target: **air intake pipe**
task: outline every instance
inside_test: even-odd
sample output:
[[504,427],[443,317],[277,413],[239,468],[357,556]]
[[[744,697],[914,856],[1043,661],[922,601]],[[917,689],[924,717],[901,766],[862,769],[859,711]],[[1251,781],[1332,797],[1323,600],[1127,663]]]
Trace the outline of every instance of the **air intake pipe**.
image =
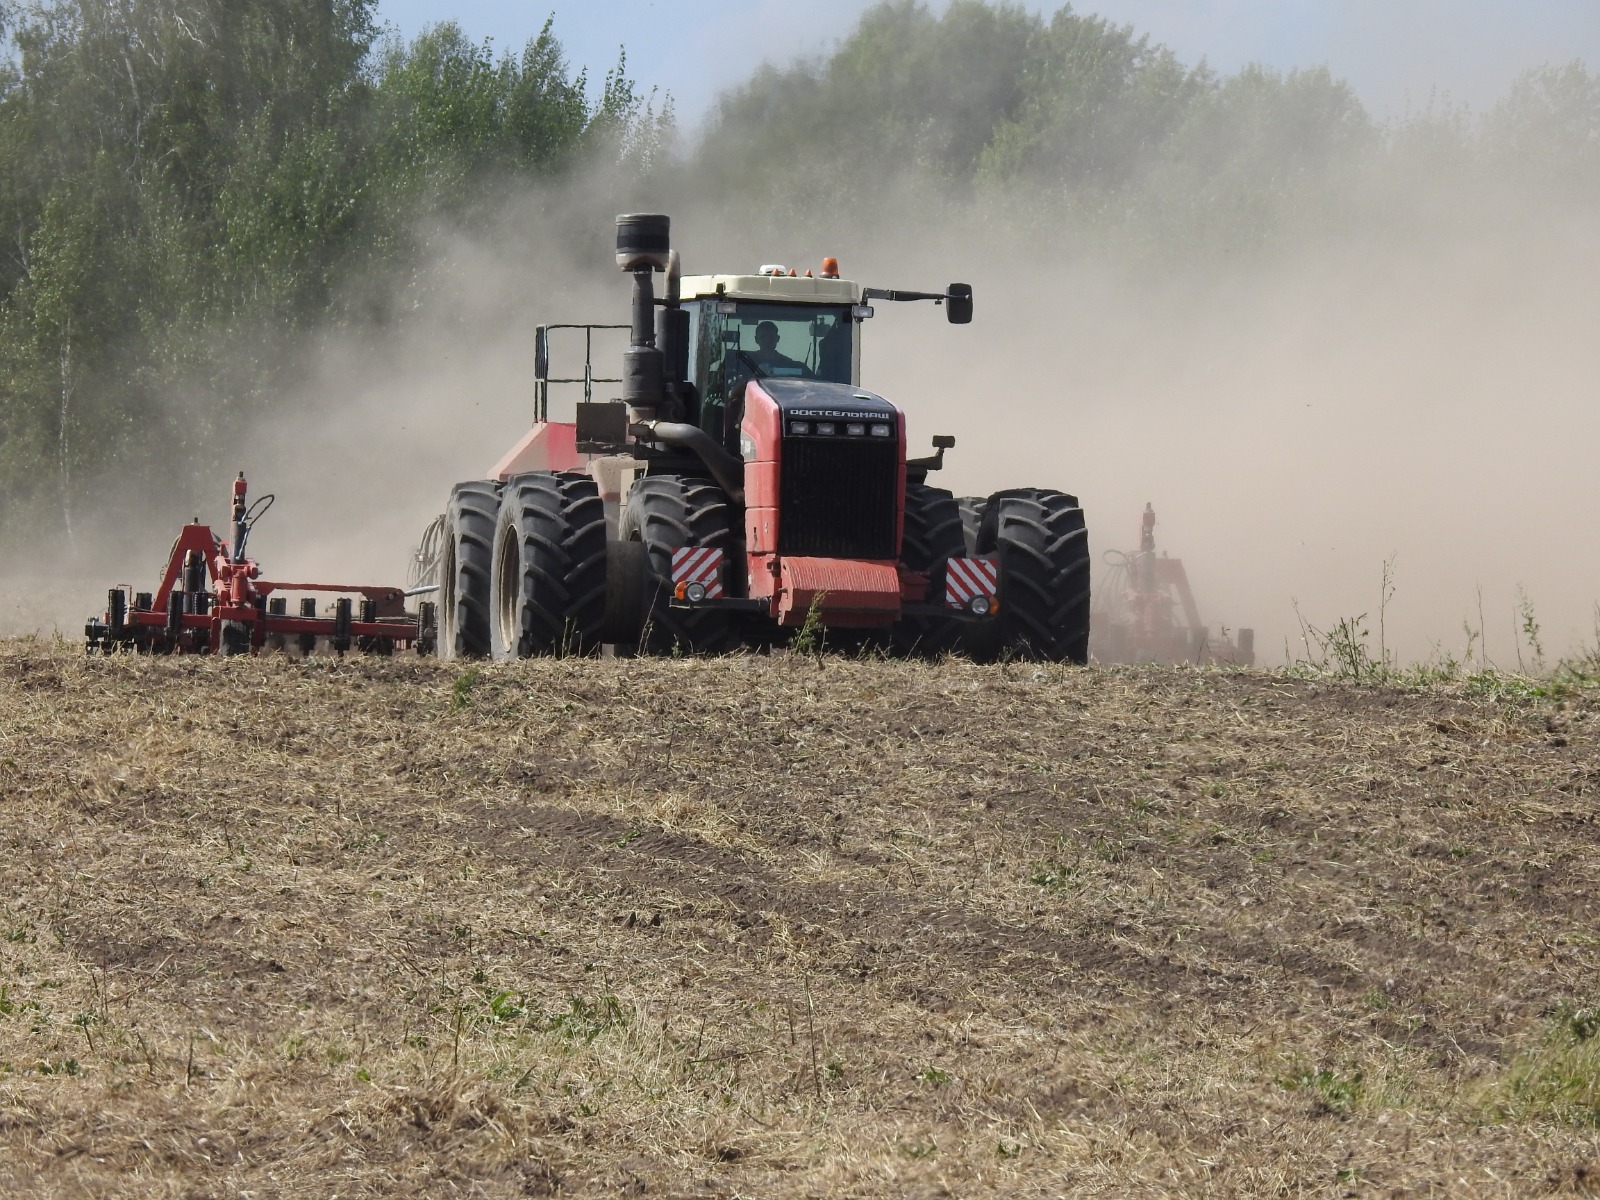
[[658,415],[664,419],[676,421],[683,420],[690,410],[690,389],[688,383],[689,314],[681,305],[681,266],[679,252],[673,248],[669,253],[669,262],[665,273],[664,300],[656,316],[657,345],[663,357],[665,403]]
[[682,422],[652,421],[644,424],[641,429],[650,439],[664,445],[693,454],[700,460],[731,501],[738,506],[744,503],[743,477],[745,464],[724,447],[711,435],[697,426]]
[[651,422],[667,398],[665,360],[656,338],[655,304],[652,275],[654,271],[667,271],[671,261],[669,217],[663,214],[622,214],[617,216],[616,262],[621,269],[632,273],[634,281],[630,345],[623,357],[622,396],[635,422]]

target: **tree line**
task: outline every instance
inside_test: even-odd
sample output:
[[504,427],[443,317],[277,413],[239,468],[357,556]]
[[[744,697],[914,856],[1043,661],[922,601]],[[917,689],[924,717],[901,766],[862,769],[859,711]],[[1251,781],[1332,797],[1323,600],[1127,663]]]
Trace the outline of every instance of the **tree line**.
[[644,102],[619,60],[591,99],[586,74],[571,69],[549,24],[518,53],[498,56],[447,21],[404,43],[378,37],[373,0],[55,0],[0,8],[12,54],[0,63],[0,538],[43,529],[71,535],[75,493],[90,476],[130,479],[182,463],[209,468],[219,428],[270,399],[283,348],[304,331],[331,323],[382,321],[392,279],[416,260],[428,222],[468,221],[505,179],[554,177],[592,155],[643,155],[671,122]]
[[1008,3],[956,0],[940,13],[915,0],[889,0],[872,8],[832,53],[811,60],[763,67],[723,96],[701,151],[700,171],[719,190],[762,210],[790,212],[963,204],[981,220],[1004,220],[1029,237],[1050,239],[1068,230],[1112,237],[1130,249],[1160,257],[1196,251],[1233,254],[1336,225],[1361,205],[1384,204],[1425,177],[1445,184],[1513,180],[1571,198],[1592,195],[1600,184],[1600,78],[1579,61],[1531,69],[1487,112],[1475,113],[1443,96],[1431,96],[1401,120],[1376,121],[1348,85],[1323,68],[1279,72],[1255,65],[1227,75],[1184,61],[1136,30],[1066,6],[1047,16]]
[[1383,203],[1385,180],[1506,178],[1568,196],[1594,195],[1600,182],[1600,78],[1579,62],[1532,70],[1484,114],[1440,101],[1401,121],[1375,121],[1348,86],[1323,69],[1279,73],[1255,66],[1227,76],[1183,61],[1136,30],[1066,8],[1045,16],[1003,2],[957,0],[938,11],[914,0],[881,2],[827,55],[758,68],[723,94],[694,145],[676,145],[670,103],[654,104],[618,63],[597,87],[569,64],[550,22],[518,52],[499,54],[447,21],[406,42],[379,35],[374,0],[0,0],[0,31],[11,51],[0,62],[0,547],[26,534],[70,533],[84,479],[145,477],[176,460],[213,473],[220,425],[272,402],[284,349],[312,330],[387,321],[396,285],[424,254],[425,229],[480,221],[506,188],[551,184],[598,160],[659,181],[664,191],[717,197],[734,219],[774,222],[820,211],[932,212],[953,205],[1036,238],[1086,230],[1140,254],[1269,252],[1275,240],[1338,225],[1359,204]]

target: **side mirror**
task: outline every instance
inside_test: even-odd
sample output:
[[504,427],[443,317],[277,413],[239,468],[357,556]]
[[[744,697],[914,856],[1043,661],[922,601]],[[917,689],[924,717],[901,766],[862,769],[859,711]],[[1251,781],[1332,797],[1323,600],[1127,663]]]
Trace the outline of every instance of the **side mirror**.
[[548,331],[546,326],[541,325],[535,328],[535,353],[534,376],[537,381],[547,381],[549,372]]
[[952,283],[947,287],[944,298],[948,322],[954,324],[971,323],[973,310],[972,289],[970,285],[962,283]]

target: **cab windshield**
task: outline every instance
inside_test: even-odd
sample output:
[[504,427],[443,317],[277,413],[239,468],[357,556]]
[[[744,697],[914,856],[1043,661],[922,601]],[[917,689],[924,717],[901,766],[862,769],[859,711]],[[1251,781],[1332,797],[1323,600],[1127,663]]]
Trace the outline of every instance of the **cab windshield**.
[[853,383],[853,327],[848,306],[786,305],[758,301],[738,302],[732,312],[718,312],[730,304],[708,297],[691,311],[692,343],[695,348],[694,381],[701,397],[701,425],[720,434],[721,412],[734,385],[743,378],[807,378],[847,384]]

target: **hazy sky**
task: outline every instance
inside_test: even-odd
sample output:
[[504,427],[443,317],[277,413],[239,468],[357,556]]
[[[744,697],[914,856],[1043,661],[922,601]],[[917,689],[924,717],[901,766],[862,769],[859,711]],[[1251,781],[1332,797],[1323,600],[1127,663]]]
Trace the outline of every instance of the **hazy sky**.
[[[1600,0],[1086,0],[1073,8],[1135,26],[1192,63],[1203,58],[1223,72],[1257,61],[1282,69],[1323,64],[1352,84],[1376,116],[1398,116],[1427,103],[1433,91],[1479,106],[1492,101],[1519,72],[1530,66],[1579,58],[1600,69]],[[671,91],[684,125],[693,126],[720,89],[745,77],[762,59],[780,62],[825,51],[853,27],[869,0],[611,0],[605,3],[552,0],[380,0],[380,16],[407,37],[428,24],[453,18],[474,38],[492,38],[497,48],[520,48],[553,12],[556,32],[573,65],[587,65],[597,81],[626,45],[630,74],[638,83]],[[1062,6],[1052,0],[1023,0],[1026,8],[1049,12]]]

